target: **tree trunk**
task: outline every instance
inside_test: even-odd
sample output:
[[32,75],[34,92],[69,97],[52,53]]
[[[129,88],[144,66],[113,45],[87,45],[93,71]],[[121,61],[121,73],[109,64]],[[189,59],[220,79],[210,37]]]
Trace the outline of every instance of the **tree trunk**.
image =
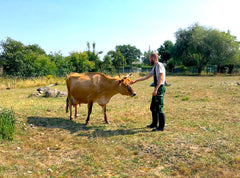
[[232,74],[234,67],[234,65],[230,65],[232,64],[228,65],[228,74]]
[[217,73],[220,73],[221,69],[221,67],[218,63],[217,68]]
[[200,75],[202,70],[202,68],[200,67],[198,67],[198,75]]

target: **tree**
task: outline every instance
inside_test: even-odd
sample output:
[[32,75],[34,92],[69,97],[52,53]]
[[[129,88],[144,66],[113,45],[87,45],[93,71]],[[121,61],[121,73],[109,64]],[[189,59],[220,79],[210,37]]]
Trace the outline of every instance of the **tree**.
[[44,76],[52,74],[50,75],[56,75],[57,68],[54,62],[52,62],[50,58],[46,55],[37,55],[36,59],[33,64],[34,64],[35,73],[30,76]]
[[103,66],[106,70],[106,68],[110,68],[112,65],[111,57],[109,55],[105,55],[103,59]]
[[132,63],[140,60],[141,55],[142,55],[141,51],[134,46],[132,46],[128,44],[129,45],[119,45],[115,47],[116,51],[120,51],[125,58],[126,60],[127,65],[130,65],[132,70],[133,65]]
[[66,58],[69,60],[70,64],[70,70],[73,72],[78,72],[78,73],[90,71],[94,68],[94,62],[88,60],[88,54],[85,50],[85,52],[72,52],[69,57]]
[[239,60],[239,42],[236,41],[236,38],[229,33],[221,32],[215,29],[207,28],[196,24],[191,26],[184,30],[180,29],[180,30],[176,32],[176,42],[174,46],[173,55],[175,59],[179,60],[186,66],[197,66],[199,75],[205,66],[209,64],[221,66],[238,64]]
[[3,68],[4,73],[8,75],[11,75],[16,76],[20,75],[22,76],[24,66],[23,68],[24,63],[25,65],[24,58],[24,51],[25,47],[21,42],[13,40],[14,39],[8,38],[7,39],[7,40],[1,42],[2,51],[0,58],[1,64]]
[[102,67],[103,63],[99,58],[99,54],[100,54],[104,53],[102,51],[98,52],[97,52],[95,48],[96,48],[96,44],[94,41],[92,45],[93,50],[91,52],[90,49],[90,44],[91,43],[87,42],[87,48],[88,48],[87,52],[88,56],[88,60],[94,62],[94,68],[91,70],[96,71],[100,71],[98,70],[102,71]]
[[161,58],[160,61],[161,62],[167,63],[169,59],[170,60],[171,59],[171,55],[173,47],[173,43],[170,41],[168,40],[164,42],[163,45],[159,46],[161,47],[157,49],[159,57]]
[[52,53],[52,52],[48,55],[52,62],[54,62],[57,68],[56,75],[59,76],[65,76],[69,73],[71,72],[71,67],[70,62],[67,57],[61,56],[63,55],[59,52]]
[[7,40],[2,42],[1,44],[3,51],[1,55],[1,61],[3,68],[5,74],[15,76],[24,77],[41,76],[50,74],[55,75],[57,69],[54,61],[53,63],[50,58],[46,55],[45,51],[35,44],[26,46],[21,43],[10,38],[7,38]]
[[122,53],[118,50],[119,51],[110,51],[107,53],[111,58],[112,63],[115,68],[118,69],[118,73],[119,71],[120,66],[124,66],[126,64],[126,60]]
[[154,52],[150,49],[150,45],[149,47],[149,50],[144,52],[142,59],[142,63],[146,65],[150,65],[149,66],[151,65],[149,59],[150,55]]
[[25,47],[25,50],[28,50],[40,55],[46,55],[46,53],[39,45],[35,44],[31,45],[29,45]]
[[186,30],[184,30],[180,29],[177,33],[176,31],[176,37],[177,39],[174,48],[174,52],[173,54],[175,58],[176,59],[180,60],[185,66],[196,66],[197,70],[200,75],[201,72],[208,63],[209,61],[209,56],[210,54],[208,46],[205,44],[205,40],[207,36],[207,32],[208,30],[203,27],[198,25],[199,24],[194,24],[196,25],[191,26]]
[[240,44],[237,40],[236,42],[236,37],[231,35],[229,31],[227,33],[225,32],[221,32],[217,30],[210,30],[208,36],[209,37],[205,40],[207,44],[211,44],[210,51],[211,55],[210,56],[210,64],[217,65],[217,72],[219,72],[220,73],[222,69],[226,66],[228,66],[229,70],[228,72],[231,73],[235,64],[240,64],[240,52],[239,50]]

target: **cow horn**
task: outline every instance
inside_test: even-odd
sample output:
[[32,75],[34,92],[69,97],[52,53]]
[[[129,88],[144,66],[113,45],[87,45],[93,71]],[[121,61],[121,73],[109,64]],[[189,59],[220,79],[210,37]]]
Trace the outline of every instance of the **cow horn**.
[[122,78],[121,81],[123,81],[127,78],[132,75],[131,73],[127,75]]
[[125,79],[131,76],[133,74],[132,73],[128,74],[128,75],[124,77]]

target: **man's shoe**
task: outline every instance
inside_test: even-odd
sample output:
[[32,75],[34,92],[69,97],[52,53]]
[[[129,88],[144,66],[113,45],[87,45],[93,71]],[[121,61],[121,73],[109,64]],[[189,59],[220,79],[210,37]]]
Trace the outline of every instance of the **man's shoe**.
[[153,132],[158,131],[164,131],[164,128],[156,127],[158,128],[156,128],[152,130]]
[[146,128],[154,128],[158,126],[151,124],[146,126],[148,127]]

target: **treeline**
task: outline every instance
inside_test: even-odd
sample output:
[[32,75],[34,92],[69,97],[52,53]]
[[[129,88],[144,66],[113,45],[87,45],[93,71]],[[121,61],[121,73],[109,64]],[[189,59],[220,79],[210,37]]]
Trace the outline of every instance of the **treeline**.
[[3,70],[3,75],[7,75],[23,77],[33,77],[49,75],[60,76],[64,76],[70,72],[90,72],[94,71],[107,72],[118,72],[120,68],[126,67],[132,69],[136,65],[139,67],[150,66],[149,60],[149,56],[153,51],[157,51],[160,57],[159,60],[167,64],[168,71],[172,71],[176,66],[189,67],[195,67],[199,75],[205,67],[209,65],[217,65],[217,72],[226,72],[226,68],[230,74],[236,65],[240,65],[240,45],[235,36],[231,35],[230,31],[224,32],[195,24],[185,29],[180,29],[175,33],[176,37],[176,41],[175,44],[167,39],[158,49],[154,50],[149,49],[148,51],[142,52],[134,46],[128,45],[119,45],[115,47],[115,50],[109,51],[101,60],[99,56],[103,51],[97,52],[96,49],[96,44],[87,43],[87,50],[82,52],[73,52],[68,55],[70,56],[63,56],[60,52],[47,54],[38,44],[26,45],[18,41],[8,38],[4,41],[1,42],[0,66]]
[[73,52],[68,56],[64,57],[60,52],[47,54],[39,45],[35,44],[27,46],[20,42],[7,37],[6,41],[2,41],[1,44],[2,51],[0,55],[0,67],[2,67],[4,76],[5,75],[17,76],[22,77],[35,77],[49,75],[60,76],[64,76],[70,72],[76,72],[80,73],[89,71],[90,72],[98,71],[102,72],[107,71],[112,72],[117,71],[120,67],[124,66],[131,65],[133,61],[139,61],[141,56],[141,51],[134,46],[128,45],[116,46],[116,51],[109,51],[104,57],[101,61],[99,56],[103,51],[97,52],[95,49],[96,45],[94,42],[91,49],[91,45],[88,41],[87,46],[88,50],[81,52]]

